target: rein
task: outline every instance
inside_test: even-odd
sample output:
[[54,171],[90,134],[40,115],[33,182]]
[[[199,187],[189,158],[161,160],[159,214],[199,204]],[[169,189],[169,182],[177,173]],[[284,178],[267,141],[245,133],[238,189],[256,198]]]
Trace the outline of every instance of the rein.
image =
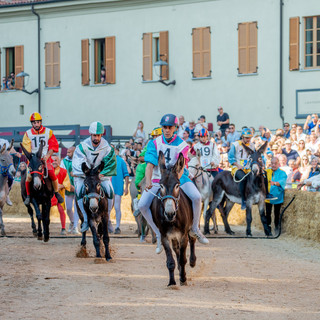
[[[258,161],[252,161],[251,158],[249,162],[250,170],[245,176],[243,176],[240,180],[236,180],[235,175],[234,173],[233,180],[235,183],[239,183],[243,181],[251,172],[252,174],[252,170],[251,169],[253,164],[257,164],[258,165],[260,169],[262,169],[261,166],[260,166]],[[239,168],[238,170],[240,170]]]
[[179,207],[180,194],[179,192],[179,196],[177,198],[171,195],[160,196],[158,192],[157,194],[154,193],[150,190],[147,191],[149,192],[160,200],[162,203],[163,205],[164,200],[169,199],[173,199],[175,202],[176,208],[175,212],[177,212]]
[[[189,166],[189,168],[193,168],[197,170],[196,173],[197,174],[193,177],[193,181],[194,180],[202,175],[203,175],[204,171],[208,176],[209,178],[210,176],[210,172],[208,171],[204,168],[200,166],[199,167],[193,166]],[[200,174],[197,173],[200,171]]]
[[98,200],[100,202],[105,196],[104,190],[101,187],[100,192],[100,194],[94,192],[87,194],[84,195],[83,199],[84,203],[87,203],[90,199],[94,198]]
[[6,176],[10,177],[8,176],[12,177],[11,176],[9,172],[10,167],[14,164],[10,163],[8,166],[4,166],[0,165],[0,172],[3,177],[8,177]]

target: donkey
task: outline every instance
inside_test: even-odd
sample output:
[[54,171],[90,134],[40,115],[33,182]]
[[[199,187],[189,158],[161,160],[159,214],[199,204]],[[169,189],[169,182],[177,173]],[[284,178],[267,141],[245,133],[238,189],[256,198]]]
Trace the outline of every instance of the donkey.
[[[37,234],[38,240],[44,240],[45,243],[49,241],[50,210],[51,208],[51,199],[53,196],[53,188],[51,180],[48,177],[48,173],[44,163],[41,159],[42,152],[45,142],[42,140],[38,151],[36,154],[30,153],[26,150],[22,144],[20,144],[23,151],[25,155],[29,161],[29,172],[32,178],[31,185],[30,195],[31,201],[35,209],[38,222]],[[41,211],[40,210],[40,205],[42,206]],[[42,224],[43,226],[43,234],[42,231]]]
[[12,180],[15,175],[16,171],[13,165],[13,161],[12,157],[9,152],[11,150],[13,143],[14,140],[12,140],[10,146],[6,150],[6,145],[4,144],[0,151],[0,166],[1,170],[0,175],[0,223],[1,235],[4,236],[6,235],[5,229],[3,221],[3,208],[6,202],[9,191],[8,178],[10,177]]
[[[85,174],[83,199],[84,209],[87,213],[89,225],[92,233],[94,246],[96,251],[96,257],[101,259],[100,248],[100,240],[102,236],[105,249],[105,259],[109,262],[112,258],[109,249],[109,245],[108,222],[109,218],[108,211],[108,200],[104,191],[101,185],[101,181],[98,174],[103,170],[104,166],[103,160],[98,167],[89,169],[85,162],[82,165],[82,170]],[[82,232],[82,237],[81,246],[86,249],[86,232]],[[82,224],[84,220],[83,215],[76,201],[77,208]]]
[[[263,225],[265,234],[267,236],[272,236],[271,229],[268,225],[265,213],[265,209],[266,188],[264,178],[263,163],[262,156],[267,146],[267,141],[258,150],[254,151],[244,145],[244,147],[249,154],[250,168],[251,170],[246,179],[245,193],[246,197],[246,219],[247,223],[246,236],[252,236],[251,230],[252,214],[252,205],[256,204],[258,205],[261,221]],[[209,210],[205,220],[205,233],[209,233],[209,220],[215,209],[220,203],[220,210],[224,224],[226,233],[230,234],[234,234],[228,223],[228,215],[235,203],[241,204],[241,196],[238,182],[236,182],[229,171],[223,171],[216,176],[212,185],[213,195],[213,201],[211,202]],[[221,206],[225,203],[224,207]]]
[[[214,179],[210,172],[208,172],[205,168],[201,167],[200,160],[200,154],[198,149],[197,155],[191,158],[188,164],[188,169],[190,173],[193,177],[193,181],[195,184],[201,195],[202,200],[203,204],[203,215],[204,221],[206,218],[206,214],[209,204],[213,200],[212,184]],[[212,216],[214,234],[218,232],[218,228],[217,223],[215,212]]]
[[174,166],[166,169],[164,155],[160,150],[158,163],[161,173],[160,187],[159,194],[154,199],[151,205],[151,210],[154,222],[159,229],[161,234],[161,240],[165,250],[167,259],[167,267],[169,271],[169,282],[168,286],[176,285],[174,276],[175,262],[172,254],[171,245],[176,255],[180,277],[180,285],[187,285],[185,266],[187,262],[186,253],[187,246],[189,240],[190,246],[190,267],[196,266],[195,245],[196,239],[189,236],[189,232],[192,226],[193,218],[192,204],[190,200],[180,188],[180,184],[178,176],[184,166],[184,157],[180,152],[178,160]]

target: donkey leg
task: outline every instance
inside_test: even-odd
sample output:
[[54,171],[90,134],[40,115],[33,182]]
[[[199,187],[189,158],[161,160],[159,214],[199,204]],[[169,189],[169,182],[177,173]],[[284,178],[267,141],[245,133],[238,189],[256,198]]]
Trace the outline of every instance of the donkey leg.
[[180,285],[187,285],[187,281],[185,268],[186,262],[187,264],[186,252],[188,241],[188,237],[185,235],[182,239],[180,245],[180,253],[179,257],[180,257],[179,261],[180,269]]
[[6,234],[3,221],[3,212],[1,207],[0,210],[0,224],[1,232],[1,236],[5,236]]
[[89,223],[93,238],[93,242],[96,252],[96,256],[97,258],[101,258],[100,249],[100,240],[97,232],[96,223],[94,221],[90,220]]
[[247,200],[246,213],[246,220],[247,224],[246,235],[249,237],[253,236],[252,235],[251,230],[252,214],[252,209],[251,204],[247,203],[249,202]]
[[234,235],[234,232],[232,231],[228,222],[228,216],[230,212],[234,205],[234,203],[227,199],[226,201],[226,205],[225,206],[222,210],[222,211],[220,210],[223,221],[225,227],[225,231],[227,234]]
[[108,219],[107,215],[104,215],[102,218],[103,237],[103,241],[105,248],[105,259],[108,261],[110,261],[112,258],[110,254],[109,247],[109,242],[110,240],[108,232]]
[[258,208],[259,208],[259,212],[261,221],[264,228],[265,235],[268,236],[272,236],[271,228],[268,224],[267,219],[265,212],[264,202],[260,202]]
[[36,217],[38,222],[37,237],[38,240],[42,240],[43,239],[42,228],[42,217],[39,206],[35,199],[32,198],[32,201],[34,208],[36,212]]
[[86,242],[87,244],[86,239],[86,232],[83,232],[82,235],[81,245],[85,250],[86,248]]
[[27,207],[28,213],[30,217],[31,221],[31,225],[32,231],[34,236],[37,236],[37,230],[33,215],[33,210],[31,206],[32,205],[28,205]]
[[179,242],[175,239],[176,240],[172,240],[172,247],[176,255],[178,265],[178,269],[179,271],[181,270],[180,259],[180,249]]
[[196,239],[189,236],[188,236],[190,247],[190,254],[189,263],[192,268],[196,266],[196,260],[195,249],[195,245]]
[[49,231],[50,217],[51,199],[50,202],[46,203],[42,205],[42,215],[43,219],[44,237],[44,242],[48,242],[49,240],[49,236],[50,232]]
[[170,246],[169,241],[167,238],[162,237],[162,243],[166,253],[167,260],[166,262],[169,273],[169,282],[168,286],[176,285],[175,279],[174,276],[175,263]]
[[[203,203],[203,217],[204,221],[206,221],[206,217],[209,203],[209,198],[206,198]],[[204,231],[205,233],[205,230]]]

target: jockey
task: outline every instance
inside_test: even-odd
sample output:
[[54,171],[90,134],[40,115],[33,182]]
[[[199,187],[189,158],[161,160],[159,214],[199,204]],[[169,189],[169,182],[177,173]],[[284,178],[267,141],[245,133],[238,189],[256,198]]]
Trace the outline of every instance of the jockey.
[[[167,166],[168,165],[173,166],[176,162],[181,152],[184,156],[186,162],[189,147],[186,142],[176,135],[175,133],[178,122],[178,120],[176,116],[172,114],[167,114],[162,117],[160,124],[162,127],[163,134],[154,140],[149,141],[145,158],[147,164],[146,171],[146,187],[139,202],[139,209],[149,224],[156,234],[157,240],[157,244],[156,253],[159,254],[162,252],[163,248],[161,244],[161,237],[160,232],[153,221],[150,206],[160,187],[159,183],[161,178],[158,163],[159,151],[163,151]],[[200,215],[201,211],[201,195],[186,173],[187,170],[183,170],[183,173],[180,177],[181,188],[190,199],[192,201],[193,213],[193,223],[192,228],[190,231],[190,236],[195,237],[199,240],[200,243],[206,244],[210,243],[201,232],[199,228]]]
[[[42,126],[42,118],[39,113],[35,112],[30,116],[30,120],[32,127],[24,134],[22,144],[27,151],[34,154],[37,153],[38,150],[42,141],[44,142],[44,145],[41,157],[46,165],[48,171],[48,175],[52,183],[55,195],[59,203],[63,203],[64,201],[63,197],[59,194],[58,190],[58,180],[55,174],[54,168],[52,166],[52,161],[51,157],[53,153],[57,153],[59,151],[59,147],[58,142],[51,129]],[[25,182],[27,196],[24,202],[26,206],[30,204],[30,184],[32,180],[32,177],[28,169],[26,183]]]
[[211,172],[211,174],[214,178],[218,173],[218,168],[221,159],[219,151],[216,145],[216,144],[211,141],[208,140],[208,131],[204,128],[199,131],[199,137],[200,141],[194,145],[191,149],[191,154],[196,155],[198,150],[200,154],[200,161],[201,167],[207,171]]
[[108,212],[110,212],[112,208],[113,188],[109,177],[116,175],[116,157],[114,150],[102,136],[104,132],[104,128],[101,122],[92,122],[89,128],[90,136],[77,146],[72,159],[72,170],[74,177],[75,190],[78,204],[84,218],[80,232],[84,232],[89,229],[88,218],[83,205],[83,191],[85,176],[82,170],[82,163],[86,163],[89,168],[95,168],[99,166],[103,160],[104,164],[104,169],[100,172],[99,176],[101,180],[101,185],[108,198]]

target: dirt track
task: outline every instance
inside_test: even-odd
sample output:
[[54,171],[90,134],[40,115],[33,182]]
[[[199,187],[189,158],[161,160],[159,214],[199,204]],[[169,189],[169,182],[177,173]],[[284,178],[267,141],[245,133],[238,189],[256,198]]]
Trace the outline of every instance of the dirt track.
[[[0,319],[194,319],[305,319],[320,319],[320,247],[309,242],[304,242],[283,237],[277,240],[248,240],[210,239],[210,244],[206,246],[196,244],[197,266],[193,269],[187,267],[188,287],[167,288],[168,274],[165,264],[165,254],[155,255],[155,246],[149,243],[141,244],[137,238],[121,239],[114,236],[111,241],[113,259],[110,264],[94,258],[92,240],[88,239],[91,258],[76,258],[76,253],[79,247],[80,239],[51,239],[49,243],[44,243],[35,239],[20,239],[0,238]],[[6,216],[5,220],[7,234],[31,235],[31,231],[28,218],[10,218]],[[122,227],[124,235],[133,236],[134,224],[127,224]],[[58,235],[60,226],[55,218],[51,225],[51,236]],[[243,227],[237,227],[237,233],[242,235],[244,231]]]

